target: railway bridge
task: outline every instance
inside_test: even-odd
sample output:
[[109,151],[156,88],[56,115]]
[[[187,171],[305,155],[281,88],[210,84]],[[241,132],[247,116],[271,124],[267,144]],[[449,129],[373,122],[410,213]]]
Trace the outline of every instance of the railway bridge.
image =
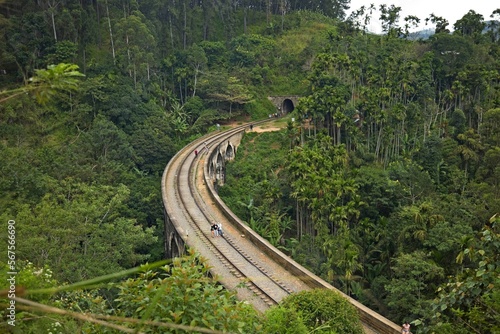
[[[332,289],[343,295],[358,311],[365,333],[370,334],[399,334],[401,327],[341,292],[290,258],[252,230],[229,209],[217,194],[217,185],[224,180],[225,163],[234,158],[243,136],[248,126],[242,125],[225,131],[216,131],[189,144],[174,156],[165,169],[161,184],[165,218],[165,254],[167,258],[182,256],[185,252],[187,246],[194,249],[204,257],[211,268],[212,275],[228,289],[236,292],[238,298],[248,302],[261,312],[278,303],[289,294],[309,289],[320,288]],[[222,223],[225,237],[212,237],[209,227],[215,223]],[[253,123],[255,127],[262,126],[266,121]]]
[[[215,188],[225,182],[225,177],[226,163],[234,158],[238,147],[244,134],[244,131],[238,131],[224,138],[224,140],[211,145],[209,149],[208,141],[198,140],[197,146],[194,150],[197,154],[205,156],[204,160],[206,163],[207,173],[206,177],[208,181],[212,183]],[[175,226],[168,212],[165,210],[164,215],[165,221],[164,230],[165,242],[164,247],[166,258],[172,258],[180,256],[184,253],[186,244],[182,234],[179,233],[179,226]],[[163,182],[165,187],[170,186],[164,178]],[[162,192],[164,203],[166,199],[164,190]]]

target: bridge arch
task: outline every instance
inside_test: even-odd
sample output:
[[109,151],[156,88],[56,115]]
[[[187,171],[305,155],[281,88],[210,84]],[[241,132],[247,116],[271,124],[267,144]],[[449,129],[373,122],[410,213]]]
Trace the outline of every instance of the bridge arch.
[[210,178],[213,179],[213,178],[215,167],[213,163],[209,163],[208,166],[208,173]]
[[170,243],[171,254],[172,258],[182,256],[184,252],[182,251],[181,253],[181,249],[183,250],[184,248],[179,245],[177,241],[177,237],[176,234],[171,234],[170,236],[170,240],[169,245]]
[[226,160],[230,160],[234,159],[236,151],[234,146],[228,140],[228,145],[226,149],[225,158]]
[[167,258],[171,258],[183,256],[185,253],[185,245],[182,239],[179,235],[179,231],[177,230],[174,222],[175,218],[170,217],[166,211],[165,212],[164,238],[165,250],[165,254]]
[[225,161],[221,152],[218,152],[216,160],[216,174],[215,176],[216,180],[223,183],[224,182],[225,168]]

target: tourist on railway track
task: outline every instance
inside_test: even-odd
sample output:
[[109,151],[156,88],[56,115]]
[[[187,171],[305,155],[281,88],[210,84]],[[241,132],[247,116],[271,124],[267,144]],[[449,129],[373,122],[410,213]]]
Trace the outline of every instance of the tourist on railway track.
[[223,237],[222,223],[218,223],[217,225],[217,229],[218,235]]
[[213,237],[217,237],[218,235],[218,225],[214,223],[214,224],[211,225],[211,232]]

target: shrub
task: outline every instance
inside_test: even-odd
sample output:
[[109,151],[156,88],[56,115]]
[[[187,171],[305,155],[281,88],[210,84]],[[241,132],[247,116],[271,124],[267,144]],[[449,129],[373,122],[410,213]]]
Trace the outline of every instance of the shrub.
[[271,308],[265,313],[266,319],[263,325],[262,329],[264,334],[306,334],[309,332],[307,328],[302,319],[302,315],[293,308],[286,308],[279,306]]
[[331,333],[354,334],[363,334],[363,329],[357,311],[342,295],[332,290],[324,289],[313,289],[315,290],[304,291],[290,295],[281,302],[282,307],[289,309],[294,309],[301,313],[305,324],[310,330],[316,329],[315,333]]

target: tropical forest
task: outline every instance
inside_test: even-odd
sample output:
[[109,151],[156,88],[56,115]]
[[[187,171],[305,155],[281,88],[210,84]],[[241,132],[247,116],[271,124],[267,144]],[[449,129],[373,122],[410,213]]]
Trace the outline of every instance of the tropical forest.
[[[298,103],[275,121],[280,130],[270,132],[246,131],[234,160],[228,163],[225,183],[217,189],[221,198],[241,220],[284,253],[344,293],[399,325],[408,320],[413,334],[500,334],[500,7],[487,18],[471,9],[454,23],[436,15],[402,17],[402,8],[395,5],[351,7],[347,0],[0,0],[0,303],[0,333],[238,333],[251,334],[362,333],[355,310],[343,297],[330,291],[305,291],[291,295],[262,315],[215,281],[201,255],[189,248],[185,256],[168,260],[165,255],[164,212],[161,191],[161,176],[170,159],[189,143],[216,129],[263,120],[278,112],[270,96],[298,96]],[[368,28],[372,19],[381,21],[382,33],[372,33]],[[421,35],[414,28],[427,23],[431,33]]]

